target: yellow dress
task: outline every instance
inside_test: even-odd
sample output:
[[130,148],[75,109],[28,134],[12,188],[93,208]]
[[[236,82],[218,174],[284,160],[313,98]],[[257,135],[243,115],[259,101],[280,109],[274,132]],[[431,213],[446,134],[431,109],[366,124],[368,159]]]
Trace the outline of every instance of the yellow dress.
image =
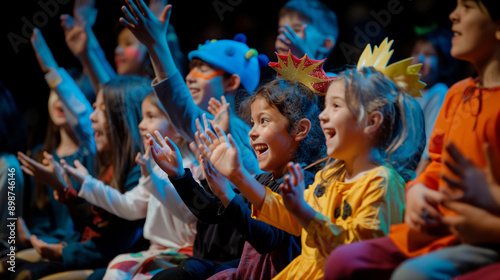
[[387,235],[391,225],[403,222],[404,198],[404,190],[405,182],[396,171],[390,165],[384,165],[373,169],[360,178],[352,182],[344,183],[343,177],[328,184],[322,196],[316,198],[314,191],[318,184],[322,182],[320,176],[321,172],[317,172],[314,184],[304,191],[304,200],[318,212],[305,230],[292,214],[288,212],[280,195],[273,192],[266,186],[266,194],[262,210],[253,209],[252,217],[270,224],[297,236],[301,235],[302,253],[273,279],[322,279],[325,261],[333,249],[340,245],[362,240],[380,237]]

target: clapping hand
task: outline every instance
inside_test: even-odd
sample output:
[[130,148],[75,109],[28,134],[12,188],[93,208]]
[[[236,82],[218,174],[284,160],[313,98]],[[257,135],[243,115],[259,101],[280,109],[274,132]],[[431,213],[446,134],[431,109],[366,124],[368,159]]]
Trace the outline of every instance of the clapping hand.
[[57,191],[61,191],[68,187],[68,179],[65,173],[63,167],[59,163],[55,161],[52,155],[44,151],[43,154],[44,158],[41,163],[37,162],[21,152],[18,152],[18,157],[17,157],[21,164],[21,169],[27,174],[33,177],[37,181],[41,183],[51,187]]
[[150,148],[152,157],[159,167],[166,172],[169,177],[172,178],[181,177],[185,175],[185,171],[183,167],[183,163],[179,148],[175,144],[171,139],[167,137],[163,138],[159,131],[155,131],[155,134],[159,142],[159,144],[156,142],[151,134],[148,134]]

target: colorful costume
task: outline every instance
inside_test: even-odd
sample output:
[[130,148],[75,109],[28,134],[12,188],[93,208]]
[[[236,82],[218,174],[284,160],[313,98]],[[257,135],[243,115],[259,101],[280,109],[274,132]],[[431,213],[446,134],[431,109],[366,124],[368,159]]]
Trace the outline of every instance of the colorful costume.
[[[273,192],[267,187],[264,203],[260,211],[253,209],[253,216],[259,220],[266,222],[297,236],[301,235],[302,254],[296,258],[279,274],[273,279],[323,279],[323,267],[330,252],[340,245],[357,241],[385,236],[389,231],[390,225],[403,222],[404,188],[404,181],[391,166],[379,166],[353,182],[345,183],[342,178],[328,183],[326,186],[322,186],[321,172],[317,172],[314,184],[305,190],[304,197],[307,203],[318,212],[307,228],[302,228],[294,216],[287,211],[280,195]],[[316,191],[319,197],[315,195],[316,188],[325,188],[321,191]],[[325,175],[332,171],[328,170]]]

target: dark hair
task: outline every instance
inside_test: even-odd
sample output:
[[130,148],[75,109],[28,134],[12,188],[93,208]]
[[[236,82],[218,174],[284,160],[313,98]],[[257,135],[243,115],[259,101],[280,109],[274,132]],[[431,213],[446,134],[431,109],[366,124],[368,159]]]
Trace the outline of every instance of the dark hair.
[[103,152],[98,152],[98,177],[101,177],[111,165],[113,168],[113,176],[109,184],[123,193],[125,191],[124,186],[125,181],[128,174],[135,165],[135,157],[138,152],[142,151],[142,147],[138,125],[142,117],[141,112],[141,105],[143,100],[148,93],[152,91],[151,84],[151,80],[138,76],[119,76],[113,78],[101,87],[102,92],[105,105],[105,113],[107,118],[108,126],[107,136],[110,142],[111,151]]
[[473,0],[478,3],[481,2],[485,6],[489,13],[493,21],[500,19],[500,2],[497,0]]
[[301,119],[308,119],[311,123],[311,127],[309,133],[300,143],[294,157],[294,162],[309,164],[317,160],[326,156],[325,138],[320,126],[319,115],[321,111],[318,101],[318,97],[306,86],[299,82],[280,79],[276,79],[264,85],[257,90],[255,94],[251,96],[241,103],[241,108],[242,116],[248,123],[251,115],[251,104],[259,98],[265,99],[269,105],[277,109],[288,121],[288,131],[291,136],[296,128],[296,126]]

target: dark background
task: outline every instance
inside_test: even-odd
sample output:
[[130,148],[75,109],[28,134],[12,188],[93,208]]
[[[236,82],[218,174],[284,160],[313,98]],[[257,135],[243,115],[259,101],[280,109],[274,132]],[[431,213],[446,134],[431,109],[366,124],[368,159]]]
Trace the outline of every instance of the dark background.
[[[324,1],[338,16],[340,34],[337,45],[325,65],[325,69],[335,68],[348,63],[354,63],[367,42],[378,45],[385,36],[395,40],[393,47],[395,51],[391,61],[398,60],[409,55],[414,33],[413,29],[415,25],[427,25],[433,22],[446,28],[451,26],[448,16],[457,2],[448,0],[411,0],[367,1],[344,0],[342,1]],[[277,15],[280,8],[287,1],[257,0],[240,0],[190,1],[172,0],[173,7],[171,22],[175,28],[185,55],[207,39],[232,38],[235,34],[241,32],[247,35],[248,45],[267,55],[271,61],[275,61],[274,42],[277,32]],[[44,80],[30,43],[23,33],[32,29],[23,21],[23,17],[33,24],[33,16],[43,10],[37,1],[5,1],[2,5],[2,16],[0,20],[2,33],[1,58],[2,69],[0,80],[13,94],[19,110],[23,112],[28,128],[28,149],[43,141],[47,122],[47,101],[49,89]],[[53,16],[47,16],[46,24],[39,27],[60,66],[65,68],[80,67],[78,62],[66,47],[59,17],[63,13],[72,13],[73,0],[40,0],[44,3],[50,1],[58,4],[58,12]],[[96,6],[99,11],[94,31],[105,52],[108,59],[113,66],[113,53],[116,42],[116,27],[119,18],[122,14],[120,8],[124,4],[124,0],[97,0]],[[8,38],[8,33],[22,36],[27,42],[19,44],[17,53]],[[397,14],[392,14],[381,22],[374,15],[387,15],[388,5],[395,5],[402,11]],[[225,6],[230,8],[218,14],[215,6]],[[459,78],[468,74],[465,70]],[[38,20],[43,23],[43,17]]]

